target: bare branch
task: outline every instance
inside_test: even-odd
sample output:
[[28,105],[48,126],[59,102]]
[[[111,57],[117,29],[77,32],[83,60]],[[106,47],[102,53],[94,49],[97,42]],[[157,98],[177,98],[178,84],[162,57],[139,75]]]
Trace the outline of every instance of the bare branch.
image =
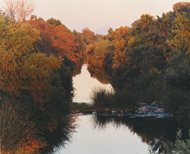
[[19,0],[18,3],[17,11],[17,15],[18,21],[22,21],[26,19],[30,14],[31,16],[31,14],[34,10],[34,6],[31,1],[32,0]]
[[4,9],[7,14],[12,18],[15,20],[15,17],[17,8],[17,4],[15,0],[4,0],[6,5],[6,7]]
[[22,21],[26,19],[34,10],[34,6],[31,0],[4,0],[6,5],[5,10],[7,14],[15,20],[18,21]]

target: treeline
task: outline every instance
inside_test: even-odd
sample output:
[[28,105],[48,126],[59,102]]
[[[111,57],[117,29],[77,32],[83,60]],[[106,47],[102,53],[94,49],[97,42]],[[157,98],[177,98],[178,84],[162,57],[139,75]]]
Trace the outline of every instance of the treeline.
[[173,10],[167,13],[163,13],[161,17],[154,17],[148,14],[144,14],[129,27],[121,27],[115,30],[109,29],[108,34],[101,39],[87,46],[87,60],[89,69],[92,72],[100,72],[103,77],[111,83],[115,91],[115,94],[111,93],[112,94],[107,93],[102,90],[95,92],[93,97],[95,105],[99,108],[126,108],[129,110],[134,110],[134,108],[138,103],[142,103],[150,104],[155,101],[164,106],[166,110],[174,114],[186,111],[188,111],[190,103],[190,28],[190,2],[182,2],[173,5]]
[[72,89],[72,74],[74,70],[75,65],[84,59],[84,50],[80,41],[80,39],[77,33],[73,33],[67,28],[58,20],[52,19],[45,21],[43,19],[32,16],[30,20],[21,22],[15,22],[10,18],[4,14],[0,14],[0,40],[1,38],[0,47],[0,83],[0,87],[1,93],[5,93],[9,95],[18,97],[24,94],[31,95],[31,98],[36,101],[42,103],[50,100],[53,93],[57,93],[56,90],[61,89],[61,91],[65,93],[65,96],[69,96]]
[[46,153],[55,150],[55,147],[65,144],[65,141],[69,139],[70,132],[74,129],[73,124],[73,119],[71,115],[70,104],[72,102],[73,92],[72,77],[75,73],[75,67],[84,61],[84,53],[85,47],[80,33],[76,32],[72,32],[58,20],[52,18],[46,21],[33,15],[30,20],[15,21],[4,13],[0,13],[0,18],[0,112],[2,113],[0,118],[1,132],[0,142],[1,146],[1,153],[5,154],[20,153],[26,154],[39,153]]

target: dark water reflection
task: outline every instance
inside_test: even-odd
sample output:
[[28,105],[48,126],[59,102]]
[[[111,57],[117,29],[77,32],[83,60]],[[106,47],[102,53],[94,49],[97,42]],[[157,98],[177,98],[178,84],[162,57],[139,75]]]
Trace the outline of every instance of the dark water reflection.
[[[26,101],[7,99],[3,101],[1,108],[1,116],[0,120],[1,128],[1,153],[4,154],[73,154],[77,153],[80,154],[113,154],[118,151],[122,154],[128,153],[133,154],[147,154],[153,152],[164,152],[166,146],[173,148],[173,144],[176,140],[176,136],[179,129],[183,130],[186,138],[189,127],[186,125],[184,126],[183,122],[170,118],[163,119],[147,118],[131,118],[115,116],[110,116],[90,115],[77,117],[71,114],[69,107],[65,103],[61,106],[49,105],[47,110],[36,109],[33,105],[26,105]],[[73,125],[77,123],[79,125]]]
[[[74,133],[70,144],[67,145],[66,148],[62,147],[57,154],[73,154],[77,153],[80,154],[113,154],[117,153],[122,154],[151,154],[155,153],[172,154],[186,154],[186,152],[179,152],[179,150],[176,150],[176,138],[178,130],[181,129],[180,124],[176,119],[169,118],[167,119],[145,118],[138,118],[130,119],[125,117],[111,116],[101,116],[87,115],[85,116],[79,116],[77,120],[78,125],[76,129],[76,133]],[[183,145],[181,141],[178,140],[177,143],[179,146]],[[186,151],[189,147],[188,145],[182,149]]]
[[167,118],[165,119],[145,118],[130,118],[124,117],[110,116],[95,116],[93,117],[94,127],[97,128],[105,129],[107,125],[111,123],[117,127],[119,127],[122,125],[128,127],[131,132],[136,134],[140,137],[142,142],[148,144],[151,148],[153,151],[157,151],[162,152],[164,149],[164,144],[162,143],[171,143],[175,142],[176,136],[178,129],[178,123],[176,119]]
[[71,134],[74,130],[73,121],[74,123],[74,117],[70,115],[69,107],[66,105],[67,103],[60,105],[56,104],[56,103],[52,105],[50,104],[46,106],[42,109],[36,108],[32,103],[32,105],[25,100],[6,99],[1,102],[1,106],[0,111],[1,115],[0,120],[1,135],[0,139],[1,145],[1,154],[46,154],[55,152],[60,146],[64,146],[71,138]]

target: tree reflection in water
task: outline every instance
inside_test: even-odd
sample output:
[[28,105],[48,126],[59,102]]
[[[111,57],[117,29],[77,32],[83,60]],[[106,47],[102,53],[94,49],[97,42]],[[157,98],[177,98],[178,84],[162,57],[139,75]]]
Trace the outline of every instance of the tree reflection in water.
[[116,127],[120,127],[121,125],[125,125],[131,132],[137,134],[142,140],[142,142],[146,143],[151,146],[150,147],[150,151],[155,152],[162,152],[165,150],[166,146],[170,145],[175,142],[178,129],[178,124],[177,120],[173,119],[165,119],[145,118],[131,118],[115,116],[107,116],[95,115],[97,116],[93,116],[93,119],[94,127],[97,128],[105,129],[108,124],[111,123],[115,125]]
[[71,135],[75,128],[73,123],[75,118],[70,115],[70,110],[66,102],[61,105],[61,106],[55,103],[46,105],[43,109],[36,108],[32,103],[30,103],[26,100],[14,100],[16,99],[5,99],[0,101],[1,105],[0,111],[1,115],[0,121],[1,135],[0,139],[1,145],[1,154],[44,154],[52,153],[57,150],[60,146],[64,146],[70,139]]

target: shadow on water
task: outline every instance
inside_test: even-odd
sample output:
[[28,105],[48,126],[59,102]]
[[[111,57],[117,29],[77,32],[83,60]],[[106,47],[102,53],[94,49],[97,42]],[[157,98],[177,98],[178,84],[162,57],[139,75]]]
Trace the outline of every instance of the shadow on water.
[[55,105],[48,104],[50,105],[45,106],[43,110],[36,108],[25,100],[16,100],[6,98],[3,100],[1,100],[1,106],[0,110],[1,114],[0,122],[1,126],[1,135],[0,139],[1,145],[1,154],[44,154],[53,153],[58,150],[60,146],[64,146],[69,141],[71,137],[71,133],[75,130],[74,122],[75,118],[71,116],[69,107],[66,105]]
[[[119,127],[123,125],[127,127],[131,132],[136,134],[141,138],[142,142],[148,144],[152,153],[156,152],[161,153],[165,153],[166,148],[170,146],[170,148],[171,152],[173,147],[174,148],[177,136],[179,129],[183,131],[182,132],[186,134],[188,131],[182,128],[181,124],[178,120],[171,118],[155,119],[157,118],[131,118],[115,116],[107,116],[95,115],[97,116],[93,116],[93,122],[94,128],[103,129],[104,129],[111,123],[117,127]],[[187,136],[184,137],[187,138]]]

